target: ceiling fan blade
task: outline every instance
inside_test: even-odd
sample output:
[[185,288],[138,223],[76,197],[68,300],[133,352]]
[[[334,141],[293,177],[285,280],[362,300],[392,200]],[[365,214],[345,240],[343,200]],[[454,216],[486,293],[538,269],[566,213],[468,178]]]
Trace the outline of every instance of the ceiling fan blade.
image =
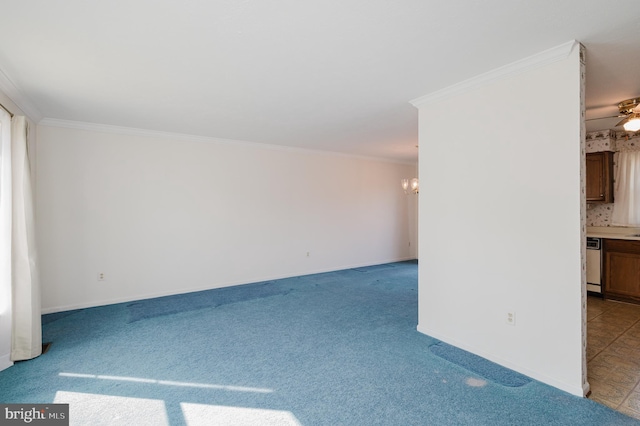
[[616,116],[599,117],[587,119],[584,121],[589,121],[606,119],[617,118],[628,117],[625,115],[614,115]]

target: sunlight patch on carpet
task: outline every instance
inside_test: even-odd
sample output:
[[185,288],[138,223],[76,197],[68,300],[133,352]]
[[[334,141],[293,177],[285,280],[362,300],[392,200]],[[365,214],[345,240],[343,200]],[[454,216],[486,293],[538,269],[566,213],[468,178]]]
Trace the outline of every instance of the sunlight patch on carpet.
[[220,426],[234,425],[279,426],[301,426],[301,424],[291,412],[287,411],[241,407],[212,405],[189,403],[180,403],[187,426],[209,426],[213,424]]
[[[458,365],[489,380],[502,385],[510,387],[519,387],[531,382],[530,378],[479,356],[443,342],[440,342],[429,347],[430,351],[434,354],[448,361]],[[467,380],[469,386],[479,387],[479,381],[476,379],[471,383]]]
[[239,392],[270,393],[275,392],[271,389],[231,385],[223,385],[202,383],[162,380],[136,377],[122,376],[100,375],[77,373],[72,373],[60,372],[59,376],[64,377],[90,379],[106,380],[130,382],[148,384],[153,384],[169,386],[188,387],[207,389],[221,390]]
[[131,425],[148,425],[161,426],[170,425],[164,401],[160,400],[95,394],[63,391],[57,391],[53,402],[69,404],[69,416],[72,424],[80,423],[94,426]]

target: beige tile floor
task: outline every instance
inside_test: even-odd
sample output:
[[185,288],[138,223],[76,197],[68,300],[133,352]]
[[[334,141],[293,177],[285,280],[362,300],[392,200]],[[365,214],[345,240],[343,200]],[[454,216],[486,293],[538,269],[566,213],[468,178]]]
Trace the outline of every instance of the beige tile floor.
[[587,370],[591,391],[589,398],[633,417],[640,419],[640,305],[636,305],[602,299],[595,297],[589,296],[587,303]]

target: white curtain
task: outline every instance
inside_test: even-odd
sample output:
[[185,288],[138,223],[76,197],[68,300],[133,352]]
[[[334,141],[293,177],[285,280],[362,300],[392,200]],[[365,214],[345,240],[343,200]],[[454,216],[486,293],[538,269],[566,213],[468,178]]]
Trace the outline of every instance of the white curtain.
[[11,133],[12,224],[11,251],[12,293],[12,311],[13,315],[11,357],[12,361],[31,359],[41,354],[42,348],[40,287],[37,271],[34,231],[34,220],[33,199],[27,137],[27,123],[24,116],[14,116],[12,120]]
[[612,224],[623,226],[640,226],[640,151],[621,151],[618,154],[614,193],[615,202],[612,214]]
[[0,107],[0,340],[0,354],[1,358],[0,369],[4,369],[11,365],[10,357],[11,345],[11,327],[12,323],[11,306],[12,295],[11,288],[11,165],[11,118],[8,112]]

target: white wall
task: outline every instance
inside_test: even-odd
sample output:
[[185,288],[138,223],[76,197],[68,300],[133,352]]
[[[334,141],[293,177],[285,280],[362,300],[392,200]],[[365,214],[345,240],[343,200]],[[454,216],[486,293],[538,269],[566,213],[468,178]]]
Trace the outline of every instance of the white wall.
[[[108,132],[73,128],[62,124],[38,126],[37,204],[43,311],[50,312],[318,272],[414,258],[409,244],[415,221],[399,179],[416,174],[416,166],[318,152],[280,148],[138,132]],[[104,272],[106,281],[97,281],[97,273]]]
[[[581,152],[581,92],[579,44],[570,44],[562,58],[548,61],[548,52],[477,79],[476,84],[470,82],[415,102],[420,108],[420,200],[419,331],[430,335],[577,395],[583,395],[583,281],[581,247],[583,243],[581,177],[584,158]],[[505,323],[508,311],[516,312],[516,326]]]

